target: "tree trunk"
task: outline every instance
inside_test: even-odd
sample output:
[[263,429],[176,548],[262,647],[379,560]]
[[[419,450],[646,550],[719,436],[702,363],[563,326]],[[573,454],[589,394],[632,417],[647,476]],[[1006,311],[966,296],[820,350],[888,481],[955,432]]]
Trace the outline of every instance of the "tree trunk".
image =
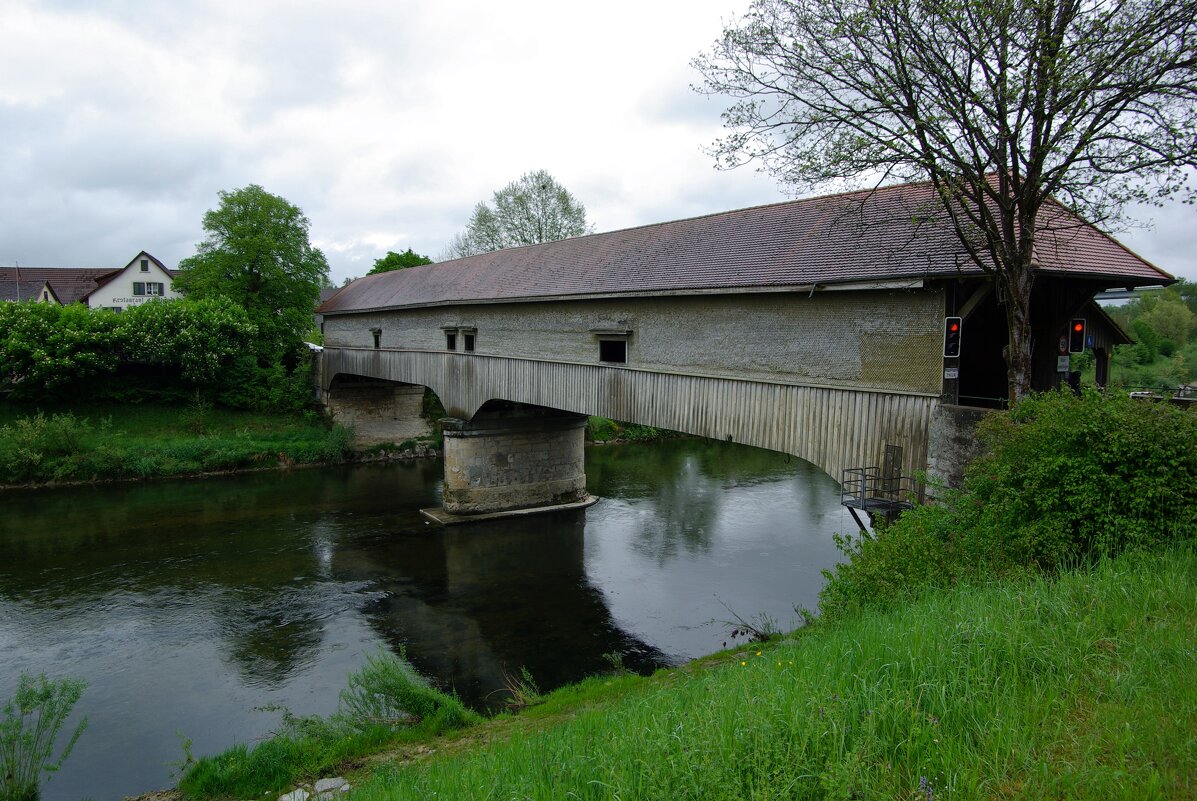
[[1011,407],[1031,391],[1032,365],[1032,347],[1033,341],[1030,317],[1033,275],[1028,265],[1005,270],[1006,313],[1009,335],[1004,354],[1008,371],[1008,395]]

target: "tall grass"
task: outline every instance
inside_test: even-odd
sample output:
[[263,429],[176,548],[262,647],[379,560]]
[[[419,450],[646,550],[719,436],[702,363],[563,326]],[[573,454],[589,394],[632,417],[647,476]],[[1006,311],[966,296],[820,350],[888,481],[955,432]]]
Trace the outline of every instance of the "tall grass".
[[188,798],[252,797],[287,788],[301,779],[315,778],[354,757],[380,750],[386,744],[403,740],[420,740],[475,723],[480,717],[466,709],[457,698],[438,691],[416,673],[400,652],[399,656],[381,650],[368,658],[364,666],[350,677],[340,696],[337,713],[329,717],[285,715],[282,728],[275,736],[251,747],[241,743],[216,756],[201,758],[186,771],[178,788]]
[[271,414],[218,409],[193,403],[185,406],[146,404],[134,406],[105,406],[32,412],[10,406],[0,409],[0,435],[0,483],[98,480],[182,475],[275,465],[340,461],[351,453],[352,432],[340,426],[329,427],[318,415]]
[[73,679],[51,680],[44,673],[35,676],[23,673],[19,677],[15,695],[3,706],[4,717],[0,721],[0,801],[37,801],[40,795],[40,783],[43,775],[57,771],[70,754],[87,724],[86,717],[77,725],[55,756],[55,745],[68,716],[85,689],[85,682]]
[[507,742],[429,764],[386,769],[360,788],[355,799],[766,799],[1187,798],[1197,797],[1197,655],[1192,636],[1197,624],[1197,558],[1189,548],[1162,555],[1128,555],[1055,579],[1031,578],[931,595],[887,613],[869,613],[776,645],[745,651],[730,665],[703,673],[675,674],[609,707],[582,712],[568,722],[542,732],[513,729]]

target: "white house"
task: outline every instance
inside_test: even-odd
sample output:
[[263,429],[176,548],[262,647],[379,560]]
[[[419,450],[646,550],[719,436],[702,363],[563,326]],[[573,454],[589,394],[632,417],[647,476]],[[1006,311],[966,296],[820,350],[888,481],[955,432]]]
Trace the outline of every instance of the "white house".
[[124,267],[97,280],[97,286],[82,299],[91,308],[108,308],[119,312],[131,306],[139,305],[155,298],[174,299],[182,296],[173,289],[173,273],[157,259],[145,251],[141,252]]
[[119,312],[155,298],[175,299],[181,295],[173,290],[174,273],[149,253],[141,251],[125,267],[115,270],[103,268],[54,268],[0,267],[0,301],[40,301],[65,305],[78,302],[87,304],[90,308],[108,308]]

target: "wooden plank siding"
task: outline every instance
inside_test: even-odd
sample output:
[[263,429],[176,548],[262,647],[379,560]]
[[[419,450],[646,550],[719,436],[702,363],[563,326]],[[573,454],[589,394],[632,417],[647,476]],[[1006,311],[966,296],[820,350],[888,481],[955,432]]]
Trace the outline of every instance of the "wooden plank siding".
[[487,401],[495,399],[531,404],[662,428],[789,453],[817,465],[839,482],[844,467],[880,466],[886,443],[903,446],[903,475],[926,470],[928,463],[928,436],[931,414],[939,399],[932,395],[837,388],[663,372],[616,366],[420,350],[325,347],[322,379],[325,391],[336,374],[356,375],[426,386],[436,392],[450,415],[469,419]]

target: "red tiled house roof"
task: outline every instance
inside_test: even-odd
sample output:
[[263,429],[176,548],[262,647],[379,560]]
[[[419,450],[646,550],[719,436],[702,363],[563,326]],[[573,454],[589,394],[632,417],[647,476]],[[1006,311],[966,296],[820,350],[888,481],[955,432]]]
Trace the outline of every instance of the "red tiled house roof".
[[98,281],[116,272],[109,268],[18,268],[0,267],[0,300],[17,300],[17,276],[19,271],[20,287],[20,300],[26,300],[30,297],[26,292],[26,286],[31,283],[36,285],[36,292],[40,293],[43,284],[49,284],[60,302],[65,305],[82,300],[98,286]]

